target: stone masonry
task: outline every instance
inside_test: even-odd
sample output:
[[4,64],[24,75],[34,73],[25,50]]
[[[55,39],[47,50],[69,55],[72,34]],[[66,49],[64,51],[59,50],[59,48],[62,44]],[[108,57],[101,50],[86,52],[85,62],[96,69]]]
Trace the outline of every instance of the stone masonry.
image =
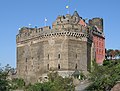
[[42,75],[42,74],[47,73],[52,70],[59,71],[66,71],[70,72],[76,70],[74,69],[78,69],[80,71],[89,71],[91,66],[91,60],[95,59],[94,46],[93,41],[92,30],[89,25],[90,24],[87,24],[83,18],[78,15],[77,11],[75,11],[73,15],[68,14],[65,16],[58,16],[55,22],[53,22],[52,27],[51,29],[50,26],[46,26],[42,28],[36,28],[22,27],[19,31],[19,33],[16,38],[17,44],[17,75],[19,78],[23,78],[26,82],[37,82]]

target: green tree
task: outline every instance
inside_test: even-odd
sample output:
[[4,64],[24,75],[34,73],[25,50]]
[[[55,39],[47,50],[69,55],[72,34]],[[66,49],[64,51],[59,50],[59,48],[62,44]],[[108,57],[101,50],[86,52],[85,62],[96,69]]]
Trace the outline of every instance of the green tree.
[[4,67],[0,67],[0,91],[9,91],[10,87],[10,82],[8,78],[8,73],[10,72],[11,68],[8,64]]
[[27,86],[26,90],[27,88],[27,91],[74,91],[74,87],[72,78],[64,78],[60,76],[59,76],[57,72],[52,72],[48,74],[49,81],[48,82],[38,83],[31,85]]
[[117,81],[120,81],[120,75],[119,77],[120,73],[120,60],[116,61],[104,61],[103,66],[98,66],[96,63],[95,66],[93,73],[92,71],[90,75],[90,79],[93,83],[87,88],[87,90],[92,91],[108,91],[106,90],[110,91],[112,87],[116,84]]
[[112,58],[116,59],[116,57],[119,57],[120,60],[120,50],[116,49],[117,50],[109,49],[107,50],[106,51],[106,59],[114,59]]
[[25,85],[25,81],[23,79],[19,78],[14,78],[13,80],[12,78],[11,85],[11,89],[24,89]]
[[48,74],[49,80],[51,82],[54,84],[54,89],[57,89],[55,90],[54,91],[58,90],[56,91],[74,91],[73,79],[71,78],[62,78],[64,77],[59,76],[57,72],[53,72]]

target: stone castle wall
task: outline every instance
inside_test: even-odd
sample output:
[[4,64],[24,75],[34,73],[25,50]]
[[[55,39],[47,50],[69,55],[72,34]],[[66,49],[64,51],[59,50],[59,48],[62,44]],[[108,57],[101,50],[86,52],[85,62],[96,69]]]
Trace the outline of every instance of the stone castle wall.
[[[65,16],[58,16],[55,22],[53,23],[52,28],[52,29],[48,26],[47,26],[40,28],[32,28],[24,27],[19,30],[19,34],[16,36],[17,48],[17,73],[18,77],[23,78],[24,78],[26,82],[33,82],[31,83],[38,81],[41,76],[46,73],[47,73],[52,70],[58,71],[65,75],[67,71],[70,75],[72,71],[73,72],[77,69],[80,71],[86,71],[90,70],[91,60],[95,59],[94,58],[93,54],[94,52],[92,36],[92,31],[90,31],[90,29],[84,21],[77,13],[78,12],[74,12],[74,13],[72,16],[68,14]],[[65,73],[65,74],[63,73],[64,71]],[[82,26],[81,24],[82,22]]]
[[87,56],[87,35],[79,33],[69,32],[65,32],[63,33],[57,33],[56,35],[54,34],[49,36],[45,35],[40,40],[40,37],[37,37],[39,38],[35,40],[34,38],[25,42],[18,43],[17,52],[17,67],[19,76],[28,80],[34,80],[35,78],[39,78],[39,77],[41,74],[53,69],[56,70],[73,70],[77,69],[86,71],[87,69],[87,61],[88,63]]

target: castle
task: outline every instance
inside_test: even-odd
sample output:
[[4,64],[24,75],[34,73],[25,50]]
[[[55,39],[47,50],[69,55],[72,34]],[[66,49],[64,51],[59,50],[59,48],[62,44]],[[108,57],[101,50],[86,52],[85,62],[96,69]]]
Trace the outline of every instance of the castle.
[[17,45],[17,73],[18,77],[25,79],[25,81],[34,82],[38,81],[38,80],[43,74],[48,72],[51,70],[59,71],[60,72],[64,72],[61,74],[65,75],[72,74],[75,70],[76,69],[80,71],[89,71],[91,68],[91,61],[95,59],[98,64],[102,64],[103,61],[105,56],[105,39],[103,31],[103,19],[101,18],[94,18],[88,21],[88,23],[85,22],[85,19],[82,19],[77,12],[76,10],[73,15],[68,14],[65,16],[58,16],[54,23],[52,24],[52,28],[49,27],[51,26],[47,26],[40,28],[35,27],[35,28],[26,27],[22,27],[19,31],[19,33],[16,37]]

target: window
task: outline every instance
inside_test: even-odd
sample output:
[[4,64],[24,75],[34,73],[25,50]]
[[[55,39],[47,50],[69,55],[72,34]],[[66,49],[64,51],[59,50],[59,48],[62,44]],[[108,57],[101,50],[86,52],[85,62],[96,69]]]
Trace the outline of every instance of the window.
[[97,47],[96,53],[98,54],[98,49]]
[[77,63],[75,66],[75,69],[77,69]]
[[33,65],[30,66],[33,68]]
[[39,70],[39,65],[38,68]]
[[49,64],[47,64],[47,68],[49,71]]
[[26,57],[26,61],[27,63],[27,59]]
[[102,49],[102,53],[103,55],[103,51]]
[[49,53],[48,55],[48,61],[49,59]]
[[41,56],[38,56],[38,60],[40,57]]
[[97,42],[97,48],[98,46],[98,40]]
[[76,55],[76,60],[77,58],[77,53]]
[[102,42],[102,46],[103,48],[103,44]]
[[58,69],[60,69],[60,64],[58,64]]
[[99,42],[99,46],[101,47],[101,42]]
[[101,50],[99,48],[99,54],[101,54]]
[[58,54],[58,59],[60,59],[60,54]]

